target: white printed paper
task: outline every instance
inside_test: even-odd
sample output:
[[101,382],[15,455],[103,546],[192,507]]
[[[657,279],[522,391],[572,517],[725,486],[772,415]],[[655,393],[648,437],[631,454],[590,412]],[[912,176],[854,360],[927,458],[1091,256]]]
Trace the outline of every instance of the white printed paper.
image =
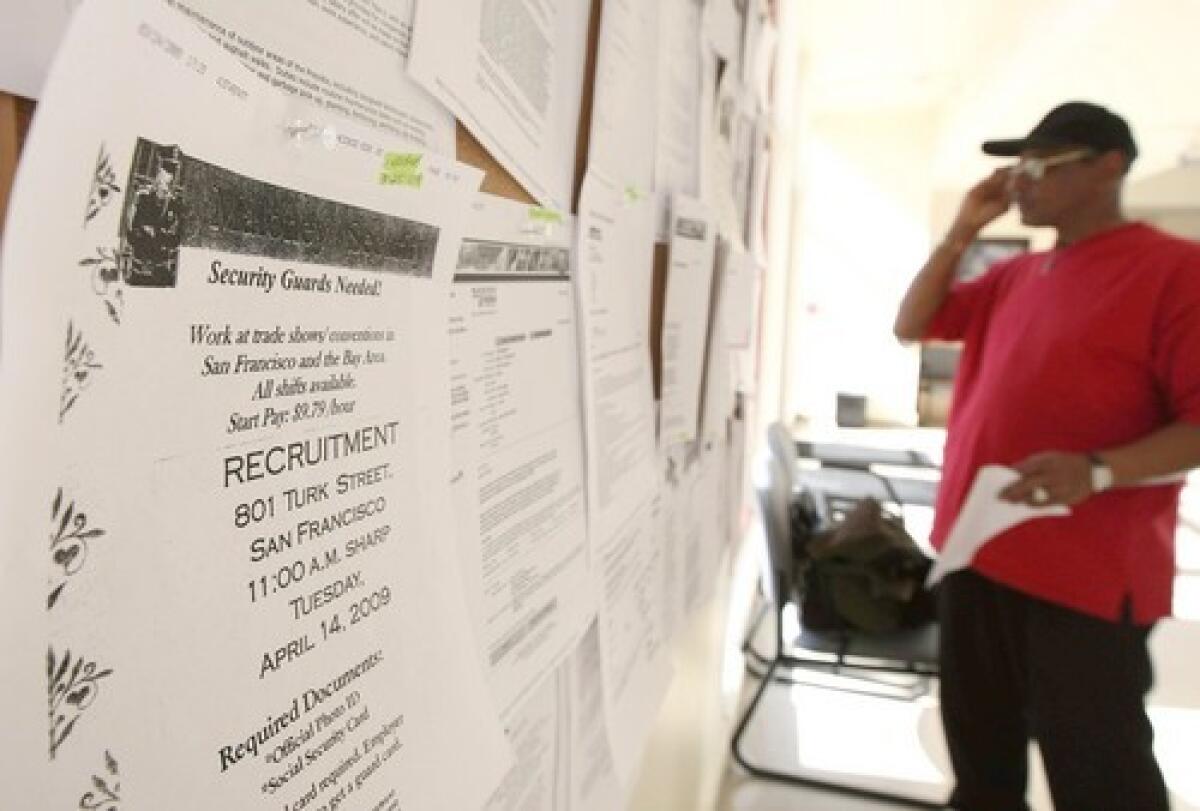
[[660,16],[657,75],[658,100],[654,176],[654,188],[666,201],[671,194],[700,195],[701,96],[702,92],[701,26],[702,6],[692,0],[668,0],[660,6]]
[[717,251],[719,257],[724,255],[727,260],[717,262],[717,278],[715,284],[717,295],[709,325],[705,358],[704,386],[701,404],[700,437],[707,443],[717,442],[724,444],[727,438],[727,422],[732,414],[735,402],[735,383],[734,354],[730,348],[726,328],[728,319],[726,312],[732,303],[722,295],[725,268],[729,263],[730,252],[727,241],[720,239]]
[[600,174],[588,172],[580,199],[578,296],[581,326],[589,488],[589,527],[594,575],[600,603],[599,632],[605,687],[606,714],[619,776],[630,780],[670,674],[664,641],[661,577],[662,553],[653,534],[656,528],[653,507],[657,481],[654,433],[654,413],[648,342],[648,307],[655,213],[651,201],[624,194]]
[[762,270],[748,254],[730,248],[726,253],[722,268],[720,291],[725,333],[728,348],[747,349],[753,345],[757,312],[759,282]]
[[657,87],[653,84],[647,85],[646,78],[657,74],[659,8],[657,3],[647,3],[642,0],[605,0],[597,50],[588,161],[588,165],[601,171],[625,188],[640,194],[647,194],[654,188]]
[[718,251],[719,299],[717,310],[720,314],[727,348],[731,353],[733,368],[732,384],[737,392],[750,393],[755,391],[757,378],[759,315],[762,284],[766,271],[751,255],[734,249],[723,240]]
[[1020,474],[1013,469],[997,465],[987,465],[980,468],[939,555],[927,578],[926,586],[933,586],[949,573],[969,566],[977,553],[988,541],[1013,526],[1035,518],[1069,515],[1070,511],[1064,504],[1036,508],[999,499],[1000,492],[1020,478]]
[[626,806],[626,799],[614,765],[614,744],[610,742],[605,709],[603,675],[599,634],[594,623],[580,642],[576,652],[564,667],[568,681],[568,694],[570,702],[570,734],[571,748],[570,791],[572,811],[608,811]]
[[700,119],[698,165],[699,197],[711,205],[716,205],[719,192],[716,186],[718,173],[716,163],[718,159],[716,121],[718,68],[719,60],[715,53],[705,44],[700,48],[701,70],[701,84],[698,114]]
[[[278,150],[278,134],[260,127],[263,111],[284,106],[192,27],[157,3],[88,1],[69,33],[26,149],[3,255],[3,442],[7,455],[0,547],[31,536],[51,539],[36,557],[5,551],[1,582],[4,650],[25,656],[0,700],[24,753],[5,789],[14,807],[72,807],[113,790],[129,808],[457,808],[478,806],[508,765],[508,753],[473,653],[453,556],[445,379],[448,362],[444,304],[460,236],[456,216],[472,191],[453,166],[427,158],[416,185],[387,188],[335,181],[319,159],[301,171]],[[25,706],[41,705],[41,728],[28,728]],[[115,58],[93,60],[96,41],[104,42]],[[469,775],[454,767],[458,756],[472,760]],[[44,585],[33,600],[24,582]]]
[[709,170],[710,177],[705,190],[711,192],[722,235],[733,240],[743,251],[749,247],[748,233],[754,138],[754,121],[747,106],[747,92],[737,79],[737,72],[727,70],[722,75],[716,93],[715,117],[713,123]]
[[659,494],[656,504],[657,536],[661,542],[663,562],[662,598],[664,615],[664,635],[668,647],[674,650],[674,642],[682,633],[687,624],[683,601],[683,572],[684,542],[682,526],[686,505],[683,501],[691,486],[685,479],[686,471],[679,448],[661,452],[659,462],[660,477]]
[[635,775],[662,699],[670,682],[671,671],[665,622],[666,610],[662,589],[664,559],[661,544],[653,533],[659,528],[654,512],[656,493],[651,492],[599,548],[596,564],[603,589],[600,602],[599,625],[605,692],[606,717],[618,775],[628,784]]
[[722,544],[721,533],[719,529],[721,505],[725,500],[721,486],[720,455],[702,446],[706,443],[698,442],[695,450],[686,463],[689,467],[683,478],[686,488],[682,494],[681,511],[679,515],[683,546],[681,597],[684,617],[694,617],[714,594]]
[[623,806],[621,789],[615,773],[605,720],[598,632],[593,622],[578,643],[569,659],[543,679],[512,716],[508,724],[508,734],[518,759],[485,806],[485,811],[610,811]]
[[577,290],[587,452],[589,520],[593,546],[601,542],[653,489],[655,449],[654,409],[648,341],[650,292],[653,254],[653,208],[646,199],[633,199],[596,172],[588,172],[581,195],[578,225],[576,286]]
[[590,3],[585,0],[463,0],[457,3],[421,2],[417,4],[413,48],[409,66],[410,75],[444,103],[502,165],[544,206],[570,211]]
[[524,700],[517,710],[511,713],[506,730],[516,757],[515,761],[484,807],[484,811],[566,811],[569,807],[569,787],[565,778],[569,761],[569,731],[563,727],[569,722],[569,699],[563,674],[557,667]]
[[570,260],[575,220],[569,216],[480,194],[471,205],[451,291],[450,324],[452,358],[450,403],[453,414],[456,482],[463,573],[487,671],[499,707],[505,711],[569,653],[595,612],[588,569],[582,424],[579,405],[577,337]]
[[749,196],[748,229],[748,241],[749,251],[760,264],[766,265],[768,261],[767,248],[767,197],[770,178],[770,164],[769,137],[770,120],[764,115],[760,115],[754,123]]
[[[774,46],[769,34],[772,28],[767,0],[748,0],[744,4],[745,8],[742,44],[739,65],[741,81],[751,92],[754,101],[757,105],[760,101],[757,95],[759,76],[765,61],[768,65]],[[765,110],[765,98],[761,102]]]
[[743,36],[744,14],[745,3],[737,0],[707,0],[704,4],[704,31],[706,39],[716,54],[728,63],[729,67],[736,71],[740,63]]
[[696,437],[699,425],[701,397],[713,288],[716,242],[716,227],[707,208],[698,200],[676,195],[672,201],[669,259],[661,339],[662,379],[659,438],[663,444],[689,443]]
[[385,4],[371,0],[255,0],[251,4],[240,0],[165,0],[168,6],[180,12],[260,78],[296,101],[294,121],[323,129],[325,115],[333,114],[379,130],[392,138],[450,157],[455,154],[454,121],[449,111],[408,78],[405,72],[411,41],[413,0],[393,0]]

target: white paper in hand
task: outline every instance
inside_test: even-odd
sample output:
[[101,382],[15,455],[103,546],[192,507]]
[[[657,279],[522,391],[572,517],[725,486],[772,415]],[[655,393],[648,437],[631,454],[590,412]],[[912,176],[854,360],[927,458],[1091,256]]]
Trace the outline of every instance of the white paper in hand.
[[947,538],[946,543],[927,578],[926,585],[930,588],[949,573],[969,566],[979,549],[996,535],[1020,523],[1034,518],[1069,515],[1070,509],[1063,505],[1032,507],[1000,500],[999,493],[1021,475],[1011,468],[997,465],[989,465],[981,468],[977,474],[966,500]]

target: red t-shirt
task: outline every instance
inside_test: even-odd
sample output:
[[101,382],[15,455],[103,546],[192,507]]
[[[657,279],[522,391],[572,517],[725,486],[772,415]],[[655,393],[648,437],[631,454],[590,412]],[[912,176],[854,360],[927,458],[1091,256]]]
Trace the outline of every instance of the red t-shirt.
[[[1090,452],[1127,444],[1177,420],[1200,425],[1200,246],[1137,222],[1110,229],[1055,251],[1027,254],[998,264],[981,279],[954,287],[932,322],[925,339],[964,341],[954,394],[932,540],[940,550],[980,465],[1011,465],[1042,451]],[[1117,620],[1127,597],[1131,599],[1134,620],[1143,624],[1170,614],[1175,563],[1174,541],[1180,485],[1108,489],[1073,507],[1070,516],[1032,519],[1000,534],[981,549],[972,566],[990,578],[1024,592],[1096,616]]]

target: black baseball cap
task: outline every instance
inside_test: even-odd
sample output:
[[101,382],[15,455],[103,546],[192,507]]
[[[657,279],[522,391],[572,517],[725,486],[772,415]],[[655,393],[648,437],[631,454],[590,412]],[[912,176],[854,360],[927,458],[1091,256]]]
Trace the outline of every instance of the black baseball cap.
[[1087,102],[1073,101],[1056,106],[1024,138],[986,141],[981,145],[984,153],[995,156],[1017,157],[1025,149],[1067,147],[1088,147],[1099,153],[1115,150],[1125,154],[1129,164],[1137,157],[1137,148],[1127,122],[1120,116],[1101,106]]

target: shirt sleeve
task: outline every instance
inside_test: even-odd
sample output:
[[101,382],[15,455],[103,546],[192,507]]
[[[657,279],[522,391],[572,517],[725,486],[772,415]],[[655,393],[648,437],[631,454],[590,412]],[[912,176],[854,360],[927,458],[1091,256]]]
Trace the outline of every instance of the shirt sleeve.
[[1187,266],[1179,268],[1164,289],[1155,326],[1152,361],[1155,376],[1175,420],[1200,425],[1200,251],[1197,251]]
[[926,328],[921,340],[942,341],[963,341],[973,325],[986,319],[992,308],[1005,262],[987,271],[982,277],[968,282],[955,284]]

